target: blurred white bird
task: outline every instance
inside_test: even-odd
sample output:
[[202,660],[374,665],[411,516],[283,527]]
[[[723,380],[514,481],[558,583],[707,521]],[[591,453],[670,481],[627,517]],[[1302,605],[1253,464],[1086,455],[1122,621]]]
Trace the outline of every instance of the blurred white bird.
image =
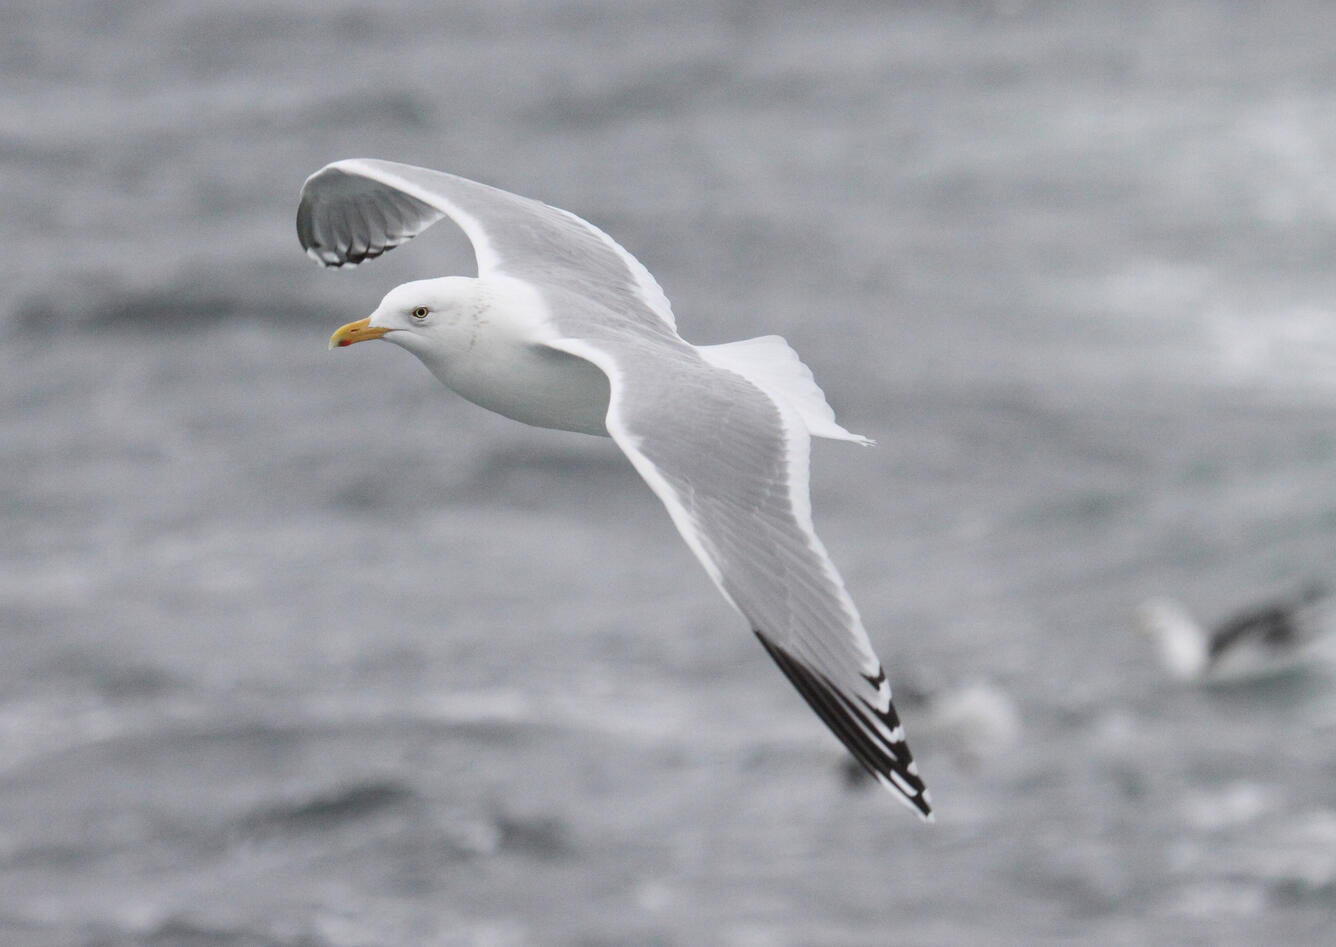
[[[929,686],[920,681],[909,684],[899,683],[896,688],[898,699],[904,706],[914,708],[920,717],[919,732],[924,740],[965,770],[975,770],[1012,750],[1021,738],[1023,726],[1015,701],[1005,689],[987,680],[974,680],[951,686]],[[855,760],[848,759],[843,768],[844,783],[851,788],[871,784],[871,779]]]
[[1155,641],[1162,664],[1175,678],[1185,681],[1222,682],[1269,676],[1291,670],[1302,664],[1309,646],[1326,630],[1318,619],[1322,610],[1319,603],[1327,595],[1324,587],[1314,582],[1300,590],[1297,594],[1250,607],[1208,628],[1196,621],[1181,603],[1163,597],[1149,599],[1136,608],[1134,616],[1135,628]]

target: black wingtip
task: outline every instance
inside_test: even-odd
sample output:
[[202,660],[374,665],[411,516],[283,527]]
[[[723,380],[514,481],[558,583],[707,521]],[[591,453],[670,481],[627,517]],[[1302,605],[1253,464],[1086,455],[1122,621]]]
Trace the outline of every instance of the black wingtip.
[[[901,736],[900,721],[892,704],[883,713],[860,699],[851,699],[839,691],[828,679],[773,643],[760,630],[753,630],[761,644],[814,711],[868,773],[928,822],[935,822],[930,799],[907,744]],[[884,679],[884,671],[867,679],[878,688]]]

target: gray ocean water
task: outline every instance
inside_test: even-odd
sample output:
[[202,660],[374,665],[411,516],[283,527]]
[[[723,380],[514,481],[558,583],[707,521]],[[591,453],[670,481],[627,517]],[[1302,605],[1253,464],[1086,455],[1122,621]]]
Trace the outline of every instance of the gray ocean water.
[[[1336,17],[1327,3],[863,3],[205,0],[122,3],[9,0],[0,47],[0,511],[0,943],[22,947],[528,945],[1330,944],[1336,903],[1336,679],[1329,661],[1261,686],[1203,690],[1171,683],[1127,617],[1144,596],[1172,594],[1206,618],[1336,571]],[[462,402],[391,345],[326,352],[327,335],[404,279],[471,270],[467,243],[444,227],[352,273],[323,273],[300,253],[292,227],[299,184],[326,161],[377,156],[450,170],[570,209],[609,231],[659,277],[688,340],[709,344],[776,331],[804,355],[845,424],[881,446],[816,445],[815,517],[886,663],[940,820],[923,827],[884,793],[846,788],[839,749],[710,585],[650,493],[607,440],[525,428]],[[984,687],[1016,710],[1016,738],[960,752],[960,735],[914,693]]]

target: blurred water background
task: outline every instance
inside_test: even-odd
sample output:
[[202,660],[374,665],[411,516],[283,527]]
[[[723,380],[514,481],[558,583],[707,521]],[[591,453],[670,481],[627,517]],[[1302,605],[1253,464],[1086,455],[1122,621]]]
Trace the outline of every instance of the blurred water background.
[[[9,0],[0,61],[0,366],[0,942],[21,947],[494,945],[1327,944],[1336,900],[1336,680],[1327,663],[1263,686],[1208,690],[1170,683],[1127,620],[1143,596],[1171,593],[1208,618],[1336,568],[1336,10],[1324,3],[834,3],[346,0]],[[607,440],[525,428],[462,402],[391,345],[326,352],[327,336],[403,279],[471,270],[467,243],[446,226],[352,273],[321,272],[300,253],[292,224],[300,182],[328,160],[377,156],[455,171],[571,210],[607,229],[658,276],[689,340],[706,344],[778,331],[806,358],[846,426],[879,439],[875,451],[820,443],[813,456],[815,517],[887,664],[940,818],[926,829],[883,793],[847,790],[837,747],[714,590],[650,493]],[[1019,733],[967,754],[914,690],[981,686],[1014,705]]]

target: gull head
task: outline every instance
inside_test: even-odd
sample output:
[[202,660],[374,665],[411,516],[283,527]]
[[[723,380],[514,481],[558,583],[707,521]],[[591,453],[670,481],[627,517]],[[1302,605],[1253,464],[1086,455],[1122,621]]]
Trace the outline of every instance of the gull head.
[[404,283],[390,290],[370,317],[339,327],[330,338],[330,348],[344,347],[359,342],[383,338],[425,358],[434,353],[447,350],[461,338],[470,336],[478,315],[480,302],[477,280],[468,277],[451,276]]

